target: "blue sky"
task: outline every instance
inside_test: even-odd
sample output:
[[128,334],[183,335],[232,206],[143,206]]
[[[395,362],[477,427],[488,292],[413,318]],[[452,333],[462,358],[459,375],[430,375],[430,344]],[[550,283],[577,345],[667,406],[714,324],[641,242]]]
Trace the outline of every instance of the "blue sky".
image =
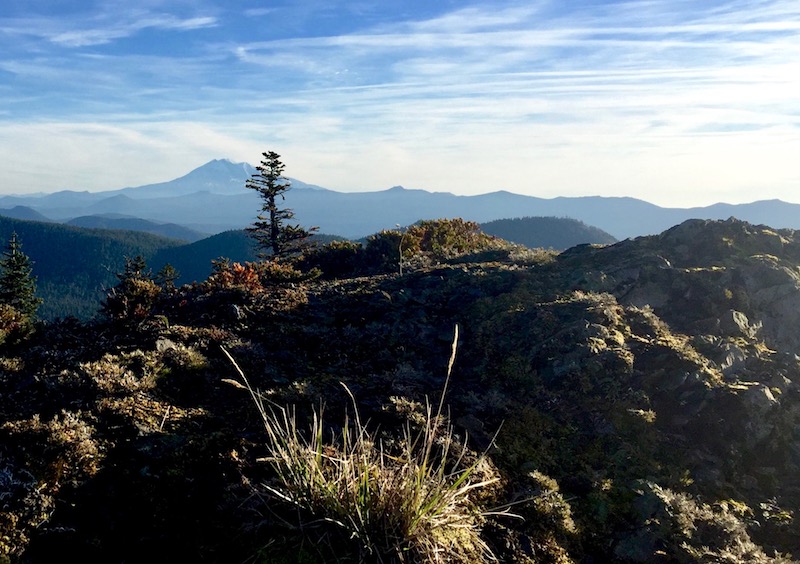
[[800,3],[795,0],[613,0],[351,1],[138,0],[2,0],[0,18],[0,193],[50,192],[62,189],[103,190],[173,179],[216,157],[256,164],[263,150],[281,153],[288,176],[337,190],[380,190],[396,185],[462,194],[478,194],[502,189],[542,197],[599,195],[636,197],[661,205],[680,207],[776,198],[800,203]]

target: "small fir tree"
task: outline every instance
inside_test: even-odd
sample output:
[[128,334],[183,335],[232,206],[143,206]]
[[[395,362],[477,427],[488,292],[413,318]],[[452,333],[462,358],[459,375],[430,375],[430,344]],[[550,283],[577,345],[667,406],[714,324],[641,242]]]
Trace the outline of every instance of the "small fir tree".
[[120,281],[115,287],[110,289],[102,305],[101,311],[111,319],[123,321],[142,321],[149,316],[163,289],[153,280],[151,271],[147,266],[145,259],[140,254],[134,258],[126,257],[123,272],[115,274]]
[[32,274],[32,261],[21,250],[21,242],[14,231],[0,260],[0,303],[8,305],[25,315],[32,318],[34,317],[42,299],[36,296],[36,279]]
[[268,255],[269,250],[274,258],[279,259],[301,251],[308,243],[308,239],[317,228],[306,229],[297,224],[288,223],[294,218],[294,213],[291,209],[278,207],[278,199],[285,200],[285,194],[292,184],[283,176],[285,166],[280,160],[280,155],[270,151],[262,154],[263,158],[261,164],[255,169],[259,171],[246,181],[246,188],[257,190],[263,201],[261,212],[252,226],[247,229],[262,250],[262,256]]
[[176,291],[176,282],[180,277],[180,273],[171,264],[167,263],[162,268],[155,276],[154,281],[165,291],[169,293]]

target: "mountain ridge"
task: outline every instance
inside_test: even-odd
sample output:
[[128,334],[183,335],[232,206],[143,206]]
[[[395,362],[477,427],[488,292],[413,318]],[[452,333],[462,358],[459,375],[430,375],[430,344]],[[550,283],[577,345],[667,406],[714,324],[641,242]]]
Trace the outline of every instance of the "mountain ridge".
[[[719,203],[704,207],[682,208],[664,208],[636,198],[599,196],[540,198],[502,190],[471,196],[396,186],[383,190],[363,192],[339,192],[290,178],[294,186],[286,194],[286,206],[294,210],[299,223],[321,227],[321,231],[351,238],[359,238],[396,225],[408,225],[422,219],[458,217],[479,223],[522,216],[568,217],[598,228],[619,239],[656,234],[688,219],[725,219],[732,217],[759,224],[766,224],[779,228],[800,228],[800,205],[773,199],[742,204]],[[61,221],[95,213],[121,213],[152,221],[174,223],[212,234],[245,227],[253,222],[260,205],[257,194],[244,188],[253,168],[247,164],[217,158],[172,181],[102,192],[63,191],[48,195],[0,197],[0,207],[26,206],[49,218]]]

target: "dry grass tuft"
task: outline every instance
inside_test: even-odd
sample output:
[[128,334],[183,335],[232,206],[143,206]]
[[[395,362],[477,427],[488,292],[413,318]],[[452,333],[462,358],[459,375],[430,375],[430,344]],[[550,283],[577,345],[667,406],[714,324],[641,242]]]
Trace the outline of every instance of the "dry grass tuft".
[[442,421],[443,401],[455,357],[458,332],[457,327],[445,386],[436,413],[429,404],[421,430],[414,432],[407,425],[396,447],[389,449],[361,421],[354,397],[345,385],[354,407],[353,417],[346,416],[342,430],[326,441],[322,410],[315,411],[307,434],[299,428],[294,408],[266,405],[262,397],[253,389],[233,359],[228,355],[253,398],[264,422],[270,456],[266,460],[277,475],[277,481],[266,489],[271,495],[297,508],[303,520],[301,527],[307,535],[310,531],[339,531],[339,538],[357,542],[357,560],[379,562],[484,562],[496,560],[480,533],[485,514],[471,500],[471,493],[497,481],[496,477],[478,479],[476,470],[484,457],[468,464],[463,459],[464,445],[456,442],[452,428]]

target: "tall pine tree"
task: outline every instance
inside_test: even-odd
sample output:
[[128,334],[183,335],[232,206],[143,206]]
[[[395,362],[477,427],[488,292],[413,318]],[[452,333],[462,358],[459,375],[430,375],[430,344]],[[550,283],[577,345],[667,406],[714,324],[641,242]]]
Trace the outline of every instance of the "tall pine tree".
[[32,263],[28,256],[21,251],[21,243],[15,231],[11,237],[0,259],[0,302],[11,306],[24,315],[33,318],[42,300],[36,296],[36,280],[32,273]]
[[263,251],[262,255],[267,255],[270,250],[273,257],[280,258],[293,254],[301,250],[309,237],[318,228],[305,229],[297,224],[293,225],[288,222],[294,218],[294,213],[291,209],[278,207],[278,200],[285,201],[285,192],[289,190],[291,183],[282,175],[285,167],[277,153],[271,151],[262,153],[263,158],[261,164],[256,167],[257,173],[247,180],[246,187],[257,191],[263,200],[261,212],[252,226],[247,229]]

